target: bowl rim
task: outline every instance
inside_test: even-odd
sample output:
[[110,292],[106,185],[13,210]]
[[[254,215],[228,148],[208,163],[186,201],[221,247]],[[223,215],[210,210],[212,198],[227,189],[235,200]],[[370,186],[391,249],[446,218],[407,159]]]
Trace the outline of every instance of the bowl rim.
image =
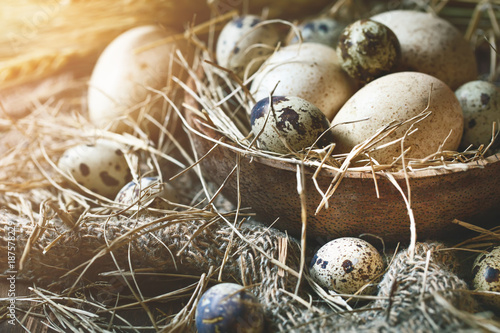
[[[465,163],[455,163],[447,167],[426,167],[421,169],[392,171],[388,170],[381,171],[353,170],[347,169],[344,173],[343,178],[362,179],[373,179],[373,174],[377,179],[385,175],[389,174],[397,180],[402,180],[407,178],[414,179],[421,179],[470,171],[494,166],[500,168],[500,152],[489,156],[481,158],[477,160]],[[243,153],[242,157],[251,158],[253,163],[259,163],[273,168],[296,173],[297,165],[301,164],[300,160],[291,159],[287,160],[274,159],[253,155],[250,151],[247,155]],[[207,124],[207,121],[196,115],[186,107],[186,119],[188,123],[203,134],[213,139],[214,143],[225,136],[217,132],[212,128],[201,124]],[[323,168],[317,176],[333,178],[337,176],[340,172],[335,170]],[[227,142],[225,146],[218,146],[223,149],[230,150],[235,153],[239,153],[237,149],[233,149],[235,143]],[[305,174],[313,174],[316,170],[311,166],[306,165]],[[187,103],[193,106],[198,104],[190,95],[186,100]]]

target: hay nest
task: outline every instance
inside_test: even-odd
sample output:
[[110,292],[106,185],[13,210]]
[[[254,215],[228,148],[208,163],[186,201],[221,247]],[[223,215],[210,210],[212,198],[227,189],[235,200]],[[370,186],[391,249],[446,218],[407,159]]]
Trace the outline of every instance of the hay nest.
[[[161,137],[153,143],[139,133],[121,134],[95,129],[86,119],[85,100],[81,98],[87,76],[70,78],[72,93],[34,102],[30,114],[16,119],[6,112],[1,119],[0,168],[0,263],[4,280],[15,275],[15,295],[2,294],[1,330],[112,332],[150,332],[194,331],[194,317],[197,301],[208,286],[223,281],[240,283],[258,296],[266,316],[266,331],[327,332],[356,332],[361,330],[386,332],[443,331],[500,331],[500,324],[482,309],[467,286],[466,264],[474,252],[498,244],[498,231],[474,228],[483,235],[452,246],[440,242],[412,243],[405,249],[393,248],[384,252],[388,268],[375,296],[329,294],[309,278],[306,264],[322,241],[291,238],[287,233],[259,223],[245,207],[233,206],[220,193],[220,189],[209,183],[197,167],[198,161],[190,150],[189,131],[185,134],[170,133],[164,123]],[[126,156],[134,179],[153,173],[169,180],[179,193],[179,200],[172,209],[160,210],[146,207],[139,213],[91,191],[76,187],[57,167],[57,160],[67,148],[83,142],[92,142],[98,138],[106,138],[127,146]],[[180,107],[171,103],[168,119],[182,118]],[[482,158],[480,151],[465,154],[466,158]],[[188,34],[197,45],[203,42],[197,35]],[[21,286],[29,287],[23,295]]]

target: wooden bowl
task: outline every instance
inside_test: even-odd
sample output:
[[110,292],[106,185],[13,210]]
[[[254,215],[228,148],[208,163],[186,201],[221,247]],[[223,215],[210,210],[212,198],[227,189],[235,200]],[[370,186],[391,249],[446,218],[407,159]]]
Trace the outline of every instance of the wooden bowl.
[[[371,172],[348,172],[329,201],[329,207],[315,214],[316,209],[321,200],[321,196],[315,188],[311,177],[314,171],[306,168],[307,210],[307,236],[328,239],[344,236],[358,236],[364,233],[378,235],[388,243],[410,240],[410,220],[407,207],[400,192],[388,179],[380,175],[376,175],[380,195],[377,199],[374,180]],[[409,173],[411,192],[411,207],[415,218],[418,240],[452,238],[458,230],[466,230],[451,221],[455,219],[470,221],[474,217],[500,211],[500,153],[470,164],[470,168],[465,171],[448,170],[444,169],[421,170]],[[266,158],[242,156],[240,161],[239,190],[241,198],[241,207],[250,207],[257,215],[258,220],[269,224],[278,221],[272,225],[295,236],[300,235],[302,226],[300,197],[297,193],[296,165],[290,162],[282,162]],[[219,145],[200,164],[204,177],[220,185],[225,181],[236,163],[238,153],[233,149]],[[203,124],[203,120],[186,110],[187,121],[194,129],[215,140],[219,140],[221,135]],[[238,193],[237,177],[234,173],[227,181],[223,189],[223,195],[236,204]],[[193,134],[194,145],[200,157],[213,148],[215,143]],[[337,173],[327,170],[322,170],[316,179],[322,189],[326,189]],[[403,172],[391,173],[399,185],[406,193],[406,180]],[[190,97],[186,97],[186,103],[197,107],[196,102]]]

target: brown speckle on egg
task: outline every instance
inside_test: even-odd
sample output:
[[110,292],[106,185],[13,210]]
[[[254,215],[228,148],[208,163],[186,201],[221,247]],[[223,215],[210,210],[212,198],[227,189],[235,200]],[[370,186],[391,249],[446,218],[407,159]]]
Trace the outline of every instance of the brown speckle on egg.
[[346,273],[348,273],[352,272],[354,268],[353,264],[350,260],[346,260],[342,263],[342,267]]
[[500,270],[497,269],[492,267],[487,267],[485,270],[484,274],[484,278],[487,283],[499,282],[500,272]]
[[83,163],[80,163],[79,168],[80,171],[83,176],[88,176],[90,172],[90,170],[87,164]]
[[99,176],[104,184],[107,186],[115,186],[119,184],[119,181],[113,177],[109,175],[110,174],[106,171],[103,171],[99,173]]

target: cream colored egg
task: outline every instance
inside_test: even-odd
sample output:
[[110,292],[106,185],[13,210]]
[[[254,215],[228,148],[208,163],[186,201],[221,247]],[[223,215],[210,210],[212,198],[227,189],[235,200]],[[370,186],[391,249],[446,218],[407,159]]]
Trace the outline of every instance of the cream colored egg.
[[[101,54],[94,68],[89,82],[88,97],[88,108],[90,120],[97,126],[101,128],[109,128],[116,132],[130,132],[134,123],[138,123],[141,129],[154,137],[159,132],[158,128],[147,119],[146,114],[163,124],[166,111],[167,103],[159,95],[147,90],[151,88],[171,92],[170,88],[174,86],[171,76],[182,77],[183,69],[176,61],[175,53],[178,48],[185,57],[189,57],[185,42],[179,41],[175,43],[163,43],[150,49],[138,52],[138,48],[157,42],[175,34],[175,31],[154,25],[147,25],[134,28],[125,32],[112,41]],[[151,103],[151,99],[157,99]]]
[[[458,148],[463,130],[463,115],[459,102],[451,89],[441,81],[429,75],[415,72],[400,72],[387,75],[373,81],[361,89],[345,104],[332,121],[332,125],[337,125],[332,130],[336,144],[337,153],[346,153],[351,151],[353,147],[372,137],[378,130],[392,122],[404,122],[422,113],[426,108],[430,100],[428,111],[432,111],[430,116],[415,124],[412,129],[419,129],[407,137],[404,142],[405,149],[411,146],[411,150],[407,153],[406,158],[424,158],[438,151],[439,147],[443,144],[443,149],[454,151]],[[401,155],[401,144],[397,143],[371,153],[372,157],[382,164],[391,163],[395,157]],[[411,125],[407,124],[402,126],[381,142],[386,143],[403,137]],[[343,123],[365,119],[369,119],[348,124]]]
[[[473,287],[475,290],[489,292],[495,292],[500,293],[500,247],[496,247],[490,253],[483,253],[478,256],[473,264],[472,271]],[[490,294],[491,295],[483,294],[481,298],[485,303],[500,309],[500,295]]]
[[[464,133],[460,147],[465,150],[470,145],[477,149],[481,144],[487,145],[491,142],[492,135],[493,121],[500,127],[500,91],[496,85],[492,83],[484,81],[477,80],[466,83],[458,88],[455,93],[462,107],[464,115]],[[495,149],[500,143],[497,139],[492,148]]]
[[357,89],[355,83],[342,69],[338,61],[336,52],[333,48],[317,43],[305,43],[285,46],[268,58],[258,71],[251,86],[251,92],[256,100],[260,100],[268,96],[275,87],[274,95],[287,96],[296,96],[304,99],[318,107],[330,121],[341,107]]
[[394,32],[399,41],[401,48],[403,70],[411,70],[432,75],[443,81],[454,90],[464,83],[476,79],[477,71],[475,56],[471,46],[465,39],[460,31],[449,22],[432,14],[408,10],[394,10],[375,15],[371,19],[387,26]]
[[75,146],[65,151],[57,163],[60,170],[78,183],[94,192],[107,197],[114,197],[123,186],[129,181],[131,176],[128,164],[123,154],[121,146],[117,143],[109,140],[100,139],[94,144],[85,145],[85,144]]
[[384,263],[383,259],[375,247],[369,243],[361,239],[352,237],[343,237],[331,241],[322,246],[315,254],[311,262],[310,269],[311,277],[320,285],[330,290],[345,294],[353,294],[366,285],[372,283],[367,288],[363,290],[363,294],[370,294],[376,292],[376,284],[381,278],[381,274],[384,269]]

